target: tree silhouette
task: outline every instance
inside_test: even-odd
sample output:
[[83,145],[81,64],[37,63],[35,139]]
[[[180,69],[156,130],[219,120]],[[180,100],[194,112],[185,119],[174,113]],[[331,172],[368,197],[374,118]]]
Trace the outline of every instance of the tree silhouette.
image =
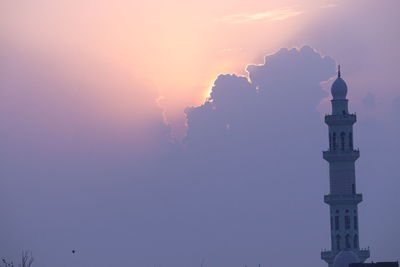
[[[28,251],[23,251],[21,257],[21,263],[18,264],[18,267],[31,267],[32,264],[34,260],[32,253],[28,253]],[[3,258],[1,262],[1,263],[0,267],[13,267],[15,266],[13,261],[7,261],[7,260]]]

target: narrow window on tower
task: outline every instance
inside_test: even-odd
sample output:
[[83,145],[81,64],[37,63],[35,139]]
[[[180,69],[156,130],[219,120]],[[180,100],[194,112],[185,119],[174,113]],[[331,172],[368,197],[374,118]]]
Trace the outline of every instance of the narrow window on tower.
[[333,218],[331,215],[330,220],[330,225],[332,231],[333,229]]
[[351,247],[350,242],[350,236],[348,233],[345,237],[345,244],[346,248],[350,248]]
[[355,194],[356,194],[355,185],[356,184],[352,184],[352,193]]
[[333,150],[336,150],[336,132],[334,132],[333,135],[332,144],[333,142],[332,146],[333,144]]
[[336,235],[336,246],[337,250],[340,250],[341,249],[340,242],[340,235]]
[[339,230],[339,216],[335,216],[335,230]]
[[346,231],[348,229],[350,229],[350,216],[345,216],[345,227]]
[[354,244],[353,243],[354,248],[358,248],[358,235],[356,234],[355,233],[353,242]]
[[332,139],[331,134],[332,133],[329,133],[329,150],[332,150],[332,142],[331,137]]
[[345,146],[345,133],[343,132],[342,131],[340,136],[341,138],[341,149],[344,150]]
[[353,138],[352,133],[349,133],[349,147],[352,151],[353,147]]
[[357,216],[354,216],[354,229],[357,230],[358,228],[358,221]]

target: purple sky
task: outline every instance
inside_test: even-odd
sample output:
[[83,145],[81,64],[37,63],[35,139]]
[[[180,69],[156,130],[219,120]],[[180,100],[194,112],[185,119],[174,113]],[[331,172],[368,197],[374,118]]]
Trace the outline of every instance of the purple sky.
[[0,208],[2,216],[0,231],[0,257],[17,259],[22,249],[33,250],[36,266],[48,267],[55,266],[151,266],[176,267],[199,266],[203,258],[206,266],[224,267],[239,266],[326,266],[319,256],[320,249],[329,248],[329,211],[322,198],[328,191],[328,166],[321,153],[328,145],[328,130],[322,115],[329,112],[329,88],[335,76],[337,62],[342,65],[342,75],[349,87],[350,111],[357,113],[358,121],[355,127],[355,146],[360,148],[361,156],[356,165],[357,187],[364,199],[360,206],[360,246],[371,248],[371,261],[399,260],[400,250],[399,152],[400,146],[400,92],[398,84],[400,33],[399,2],[394,0],[308,1],[266,1],[219,3],[190,4],[179,1],[134,4],[129,1],[12,1],[0,3]]

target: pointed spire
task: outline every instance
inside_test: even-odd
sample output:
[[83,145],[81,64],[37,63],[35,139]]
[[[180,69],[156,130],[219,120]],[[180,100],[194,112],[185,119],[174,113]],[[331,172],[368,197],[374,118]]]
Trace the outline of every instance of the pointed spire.
[[341,72],[340,63],[338,66],[338,78],[342,77],[341,76]]

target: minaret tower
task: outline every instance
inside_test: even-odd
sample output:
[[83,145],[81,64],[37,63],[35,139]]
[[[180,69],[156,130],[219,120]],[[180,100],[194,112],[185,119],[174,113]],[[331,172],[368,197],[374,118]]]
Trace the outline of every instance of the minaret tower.
[[332,115],[325,115],[325,122],[329,127],[329,149],[323,152],[323,157],[329,164],[330,191],[329,194],[324,196],[324,202],[330,206],[331,251],[321,251],[321,258],[328,263],[329,267],[333,267],[336,255],[343,251],[352,251],[361,263],[363,262],[370,256],[369,249],[359,249],[358,205],[362,200],[362,194],[358,194],[356,190],[355,169],[355,162],[359,157],[359,150],[353,148],[353,125],[356,121],[356,115],[348,112],[347,86],[341,75],[339,65],[338,70],[338,76],[331,88],[331,92],[333,99],[331,100],[332,108]]

